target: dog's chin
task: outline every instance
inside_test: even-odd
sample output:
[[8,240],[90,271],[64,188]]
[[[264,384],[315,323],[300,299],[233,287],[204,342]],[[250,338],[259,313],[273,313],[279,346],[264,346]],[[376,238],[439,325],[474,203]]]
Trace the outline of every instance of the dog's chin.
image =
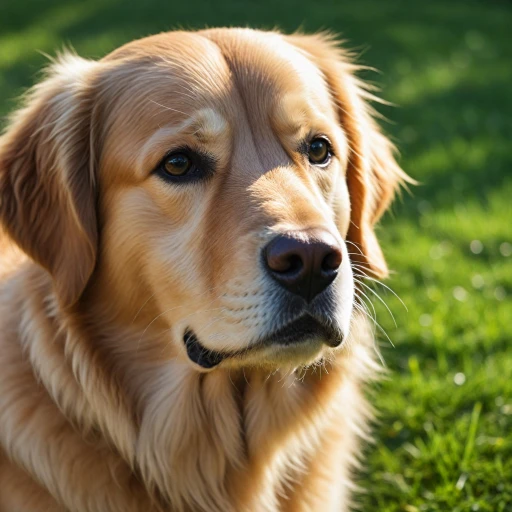
[[203,370],[210,370],[217,367],[231,368],[250,367],[263,367],[272,369],[292,368],[311,364],[325,356],[327,352],[340,345],[343,340],[343,335],[340,330],[323,324],[309,315],[305,315],[249,344],[246,348],[234,351],[217,351],[205,347],[193,330],[187,329],[183,338],[189,360]]
[[225,366],[231,368],[244,367],[257,367],[271,370],[282,369],[286,370],[309,365],[323,358],[328,349],[322,339],[318,338],[311,338],[304,342],[285,345],[273,345],[247,353],[244,357],[238,358],[229,358],[225,360]]

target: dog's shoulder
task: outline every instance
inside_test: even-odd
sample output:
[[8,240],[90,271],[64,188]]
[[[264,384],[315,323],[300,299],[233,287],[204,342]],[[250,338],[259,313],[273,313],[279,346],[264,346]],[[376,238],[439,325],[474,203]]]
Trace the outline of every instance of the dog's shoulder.
[[26,255],[18,248],[2,230],[0,226],[0,286],[7,276],[11,274],[21,266],[27,259]]

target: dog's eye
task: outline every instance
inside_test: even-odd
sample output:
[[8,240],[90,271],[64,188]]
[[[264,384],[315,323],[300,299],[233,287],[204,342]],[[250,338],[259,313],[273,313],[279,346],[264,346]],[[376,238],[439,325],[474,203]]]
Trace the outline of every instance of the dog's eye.
[[213,176],[216,164],[215,158],[208,154],[194,151],[188,148],[180,148],[167,155],[158,165],[154,172],[159,176],[169,182],[180,184],[192,183],[206,179]]
[[331,150],[329,142],[323,138],[315,138],[310,142],[308,150],[308,157],[310,162],[314,165],[326,165],[330,160],[331,156]]
[[180,152],[181,153],[174,153],[166,157],[163,163],[163,168],[164,172],[174,177],[183,176],[189,172],[192,167],[192,162],[190,158],[184,153]]

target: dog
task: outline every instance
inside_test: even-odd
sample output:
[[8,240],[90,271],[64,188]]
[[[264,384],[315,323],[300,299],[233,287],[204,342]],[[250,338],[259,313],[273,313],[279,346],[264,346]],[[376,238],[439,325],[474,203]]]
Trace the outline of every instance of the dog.
[[277,511],[342,511],[350,508],[353,473],[372,414],[364,393],[365,383],[378,375],[372,331],[362,309],[357,282],[367,276],[381,280],[389,272],[373,228],[407,178],[395,159],[393,146],[378,127],[369,103],[374,97],[356,76],[358,67],[333,37],[221,28],[163,33],[126,44],[98,61],[85,60],[69,52],[58,57],[11,118],[0,141],[0,512]]

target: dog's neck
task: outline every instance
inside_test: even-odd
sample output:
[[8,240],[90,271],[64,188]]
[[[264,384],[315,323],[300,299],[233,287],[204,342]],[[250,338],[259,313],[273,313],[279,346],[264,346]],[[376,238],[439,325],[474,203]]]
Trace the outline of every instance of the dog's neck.
[[[131,470],[139,474],[147,491],[165,502],[171,497],[183,500],[172,504],[179,509],[188,507],[212,510],[233,510],[234,495],[241,501],[234,510],[246,509],[248,496],[266,496],[264,500],[278,500],[276,489],[265,490],[265,476],[280,466],[280,474],[286,475],[286,467],[315,450],[313,444],[319,442],[319,429],[343,402],[341,383],[346,375],[361,371],[356,380],[362,380],[368,357],[355,353],[357,345],[332,364],[327,375],[319,368],[306,370],[299,380],[297,373],[276,371],[272,374],[256,369],[233,371],[220,369],[201,374],[185,361],[152,349],[152,337],[158,336],[162,326],[143,330],[140,323],[122,325],[98,296],[94,308],[88,300],[71,312],[62,312],[54,295],[49,277],[42,271],[34,267],[28,269],[26,279],[32,288],[29,302],[24,303],[21,310],[22,344],[36,374],[52,399],[84,438],[99,433]],[[302,445],[299,439],[308,439],[309,445]]]

